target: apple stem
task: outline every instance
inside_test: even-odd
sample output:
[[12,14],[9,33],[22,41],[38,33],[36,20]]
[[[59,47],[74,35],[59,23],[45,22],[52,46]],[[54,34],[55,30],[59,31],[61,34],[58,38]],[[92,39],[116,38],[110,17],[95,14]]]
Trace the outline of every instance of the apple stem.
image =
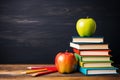
[[86,17],[89,18],[89,16]]
[[68,50],[65,51],[68,52]]
[[67,51],[66,49],[65,54],[68,54],[68,50]]

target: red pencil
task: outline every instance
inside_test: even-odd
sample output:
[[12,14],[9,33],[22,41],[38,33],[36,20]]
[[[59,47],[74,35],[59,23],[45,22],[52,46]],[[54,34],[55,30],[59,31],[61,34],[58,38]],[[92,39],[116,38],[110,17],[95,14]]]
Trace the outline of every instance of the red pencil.
[[30,74],[31,76],[35,76],[34,77],[43,75],[55,72],[57,72],[57,68],[56,70],[50,70],[42,72],[41,72]]
[[35,66],[37,67],[27,67],[27,69],[33,70],[46,68],[48,70],[56,70],[56,67],[54,66],[37,66],[39,67]]
[[55,72],[57,72],[57,68],[54,66],[35,66],[33,67],[27,67],[27,69],[33,70],[44,69],[48,69],[45,71],[39,72],[31,74],[29,75],[34,76],[38,76],[47,74]]

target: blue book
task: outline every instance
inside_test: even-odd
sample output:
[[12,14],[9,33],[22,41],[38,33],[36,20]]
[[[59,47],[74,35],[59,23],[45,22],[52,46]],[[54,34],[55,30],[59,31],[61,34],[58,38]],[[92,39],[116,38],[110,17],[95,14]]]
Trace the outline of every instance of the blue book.
[[112,74],[118,74],[117,71],[118,68],[114,67],[102,68],[88,68],[80,67],[79,71],[85,75],[99,75]]
[[86,37],[74,36],[72,36],[72,42],[83,43],[103,43],[104,41],[104,37],[100,36],[96,36]]

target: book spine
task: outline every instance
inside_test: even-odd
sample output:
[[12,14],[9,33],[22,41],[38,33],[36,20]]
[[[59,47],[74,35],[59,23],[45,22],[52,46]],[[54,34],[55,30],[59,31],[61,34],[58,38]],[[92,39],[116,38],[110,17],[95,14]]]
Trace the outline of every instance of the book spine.
[[75,48],[73,48],[73,52],[79,54],[80,56],[80,50],[79,50]]
[[79,63],[80,67],[84,67],[84,63],[80,61]]
[[87,75],[88,74],[87,69],[83,68],[80,68],[80,72],[84,74],[85,75]]

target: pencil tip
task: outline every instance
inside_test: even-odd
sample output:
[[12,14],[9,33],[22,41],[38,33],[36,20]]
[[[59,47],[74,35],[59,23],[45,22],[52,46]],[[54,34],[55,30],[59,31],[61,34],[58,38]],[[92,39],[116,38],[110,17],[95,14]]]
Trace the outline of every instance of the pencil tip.
[[21,74],[26,74],[25,70],[24,72],[21,72]]
[[32,69],[32,67],[27,67],[27,69]]

